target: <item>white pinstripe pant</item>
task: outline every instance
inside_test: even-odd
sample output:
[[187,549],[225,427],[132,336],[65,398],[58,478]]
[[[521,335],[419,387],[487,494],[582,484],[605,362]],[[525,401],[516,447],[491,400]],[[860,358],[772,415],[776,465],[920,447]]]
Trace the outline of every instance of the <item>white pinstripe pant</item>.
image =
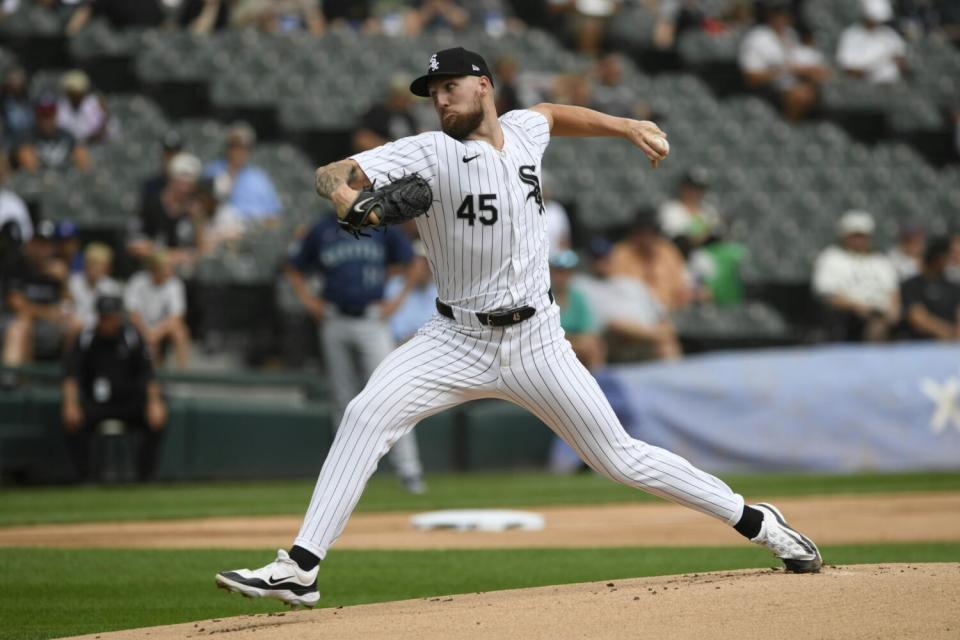
[[524,322],[505,328],[484,328],[468,314],[458,314],[463,323],[436,315],[411,339],[381,363],[362,392],[349,404],[320,474],[296,544],[323,558],[343,529],[378,461],[400,437],[409,432],[420,420],[467,401],[483,398],[502,398],[530,410],[575,450],[591,468],[615,481],[687,506],[733,525],[742,515],[744,500],[719,479],[696,468],[681,457],[628,436],[592,376],[577,360],[560,327],[558,306],[552,304]]

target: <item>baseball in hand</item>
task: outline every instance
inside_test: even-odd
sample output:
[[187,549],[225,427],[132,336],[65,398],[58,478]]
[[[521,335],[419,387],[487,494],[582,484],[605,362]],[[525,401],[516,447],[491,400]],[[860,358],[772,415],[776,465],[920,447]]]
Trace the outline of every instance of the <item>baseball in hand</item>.
[[668,141],[665,137],[658,136],[653,139],[653,145],[657,147],[665,157],[669,154],[670,148]]

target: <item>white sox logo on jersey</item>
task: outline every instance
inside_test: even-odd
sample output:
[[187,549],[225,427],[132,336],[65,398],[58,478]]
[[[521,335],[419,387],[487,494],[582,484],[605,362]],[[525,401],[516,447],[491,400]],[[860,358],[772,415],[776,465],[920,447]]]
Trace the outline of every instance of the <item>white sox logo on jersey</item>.
[[531,165],[524,165],[519,167],[519,176],[522,182],[532,187],[532,189],[526,199],[533,198],[538,206],[540,215],[544,213],[544,207],[539,179],[535,171],[535,166]]

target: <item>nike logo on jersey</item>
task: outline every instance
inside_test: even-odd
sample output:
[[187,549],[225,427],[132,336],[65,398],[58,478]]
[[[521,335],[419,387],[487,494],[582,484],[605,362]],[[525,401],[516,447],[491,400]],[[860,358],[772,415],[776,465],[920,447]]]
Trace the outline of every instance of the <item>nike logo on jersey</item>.
[[284,581],[291,579],[295,577],[294,575],[285,576],[280,578],[277,578],[271,575],[266,582],[271,585],[276,585]]
[[464,163],[468,163],[473,160],[480,156],[482,154],[476,154],[476,155],[469,157],[465,156],[461,158]]

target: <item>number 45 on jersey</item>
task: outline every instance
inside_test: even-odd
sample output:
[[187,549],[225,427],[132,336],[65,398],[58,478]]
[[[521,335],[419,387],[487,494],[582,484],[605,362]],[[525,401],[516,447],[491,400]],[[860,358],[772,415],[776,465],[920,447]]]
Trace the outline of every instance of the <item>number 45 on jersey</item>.
[[494,225],[498,220],[498,210],[495,205],[496,199],[496,194],[468,194],[458,208],[456,214],[457,219],[466,219],[469,226],[474,226],[477,219],[484,225]]

